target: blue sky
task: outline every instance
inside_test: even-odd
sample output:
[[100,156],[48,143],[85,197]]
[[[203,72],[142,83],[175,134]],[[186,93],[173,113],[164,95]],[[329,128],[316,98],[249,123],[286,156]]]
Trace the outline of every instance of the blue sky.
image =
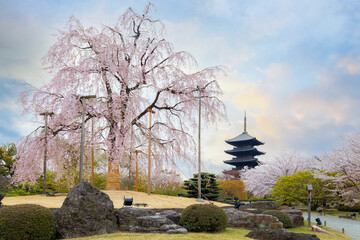
[[[197,60],[200,68],[221,64],[227,68],[227,75],[220,78],[219,82],[224,92],[223,100],[227,107],[230,124],[221,124],[204,128],[203,133],[203,156],[205,169],[212,172],[218,172],[227,167],[221,162],[230,158],[223,151],[229,148],[224,141],[241,133],[243,129],[243,113],[246,108],[248,116],[248,132],[266,143],[258,149],[266,152],[264,159],[286,152],[296,152],[309,156],[318,155],[339,144],[341,135],[352,133],[358,129],[360,116],[359,102],[360,98],[360,1],[323,0],[311,1],[264,0],[252,1],[222,0],[184,0],[174,1],[153,1],[156,8],[151,15],[162,20],[166,27],[167,39],[173,43],[176,50],[184,50],[193,54]],[[86,26],[106,24],[113,25],[126,8],[131,7],[140,13],[148,1],[47,1],[43,0],[23,1],[0,1],[0,143],[15,142],[17,138],[30,132],[36,126],[28,117],[20,115],[21,107],[15,105],[21,87],[17,83],[26,82],[40,87],[48,78],[42,68],[41,59],[55,40],[53,34],[64,26],[70,15],[74,15]]]

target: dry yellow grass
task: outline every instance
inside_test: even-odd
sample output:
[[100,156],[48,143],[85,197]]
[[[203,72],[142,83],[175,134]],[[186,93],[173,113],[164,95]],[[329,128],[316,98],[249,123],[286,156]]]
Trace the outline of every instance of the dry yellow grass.
[[[179,197],[160,195],[155,194],[147,195],[146,193],[133,191],[109,191],[105,190],[104,193],[108,194],[110,198],[113,202],[115,208],[121,208],[123,205],[124,197],[129,198],[134,197],[134,203],[148,203],[148,207],[145,208],[185,208],[190,205],[197,203],[196,199],[192,198]],[[2,201],[4,205],[27,204],[38,204],[45,207],[52,208],[60,208],[66,196],[61,196],[49,197],[37,195],[33,195],[31,196],[5,197]],[[216,202],[212,202],[216,205],[221,207],[224,206],[229,206],[231,205]],[[209,201],[205,201],[206,203]]]

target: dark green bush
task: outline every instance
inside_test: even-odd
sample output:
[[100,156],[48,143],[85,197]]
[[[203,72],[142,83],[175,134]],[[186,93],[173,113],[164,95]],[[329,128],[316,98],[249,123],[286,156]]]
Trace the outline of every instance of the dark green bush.
[[278,218],[279,221],[283,223],[283,227],[286,228],[292,228],[293,226],[294,225],[292,220],[289,215],[285,213],[278,210],[268,210],[261,213],[264,214],[271,215],[277,218]]
[[7,206],[0,209],[0,240],[49,240],[55,238],[55,220],[54,215],[51,210],[41,206],[33,204],[19,204],[21,205]]
[[220,232],[225,230],[227,225],[228,219],[226,214],[221,208],[211,204],[195,204],[189,206],[185,208],[181,215],[180,224],[184,227],[189,231],[196,232]]
[[346,205],[337,207],[337,210],[340,211],[356,212],[359,212],[360,210],[360,204],[357,204],[352,206]]

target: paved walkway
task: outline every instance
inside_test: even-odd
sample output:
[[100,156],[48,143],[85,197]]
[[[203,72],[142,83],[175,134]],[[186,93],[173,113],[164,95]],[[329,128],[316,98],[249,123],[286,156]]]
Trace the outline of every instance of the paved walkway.
[[[335,217],[325,216],[320,215],[312,212],[311,215],[311,221],[314,222],[316,218],[320,218],[321,221],[324,225],[324,221],[326,221],[326,226],[327,226],[340,232],[341,232],[343,227],[345,231],[345,234],[355,240],[360,240],[360,222],[354,220]],[[308,217],[308,214],[303,212],[303,216],[306,221]]]

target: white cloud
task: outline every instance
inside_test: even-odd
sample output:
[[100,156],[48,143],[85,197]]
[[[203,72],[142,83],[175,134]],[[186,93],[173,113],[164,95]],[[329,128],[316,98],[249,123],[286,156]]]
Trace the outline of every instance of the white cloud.
[[30,121],[28,120],[30,119],[23,118],[19,118],[17,117],[12,119],[12,124],[11,128],[22,136],[26,136],[35,130],[39,125],[40,124]]
[[346,73],[353,75],[356,75],[360,73],[360,57],[355,58],[351,57],[346,57],[342,59],[341,59],[337,65],[337,67],[341,69]]

